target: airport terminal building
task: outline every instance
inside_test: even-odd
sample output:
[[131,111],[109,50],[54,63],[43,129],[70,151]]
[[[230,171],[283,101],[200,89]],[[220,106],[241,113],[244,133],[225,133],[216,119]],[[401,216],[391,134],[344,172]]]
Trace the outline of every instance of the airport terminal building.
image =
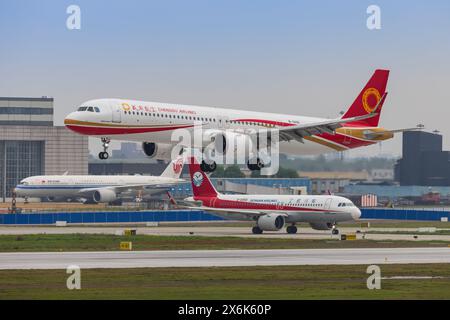
[[0,201],[5,201],[12,196],[12,190],[22,178],[34,175],[41,175],[62,174],[67,171],[71,174],[88,174],[88,138],[74,133],[63,127],[54,127],[53,122],[53,98],[34,98],[0,97]]

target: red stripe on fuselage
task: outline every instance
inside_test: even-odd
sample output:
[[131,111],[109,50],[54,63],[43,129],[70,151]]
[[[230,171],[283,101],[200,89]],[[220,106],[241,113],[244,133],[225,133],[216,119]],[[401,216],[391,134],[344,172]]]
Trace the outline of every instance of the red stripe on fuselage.
[[187,125],[167,127],[142,127],[138,128],[126,127],[100,127],[90,126],[70,125],[66,125],[66,127],[75,132],[86,135],[112,135],[135,134],[144,133],[165,131],[193,127],[193,125]]
[[213,208],[229,209],[268,210],[274,210],[297,211],[325,212],[334,212],[331,210],[309,208],[292,206],[280,204],[264,204],[260,203],[243,201],[233,200],[227,200],[214,197],[194,197],[194,201],[202,201],[203,205]]

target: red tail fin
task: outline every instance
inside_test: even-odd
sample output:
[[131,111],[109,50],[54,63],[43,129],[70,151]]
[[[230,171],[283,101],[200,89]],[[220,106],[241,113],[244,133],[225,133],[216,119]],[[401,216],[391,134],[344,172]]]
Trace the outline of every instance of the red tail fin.
[[[377,69],[353,103],[347,111],[342,117],[343,119],[367,114],[371,113],[385,94],[385,92],[389,75],[389,70],[385,70]],[[378,126],[379,119],[384,101],[382,101],[377,110],[378,115],[364,120],[358,121],[358,124],[366,126]]]
[[195,158],[196,157],[190,157],[189,162],[189,170],[191,181],[193,193],[194,197],[202,196],[203,197],[214,197],[218,194],[211,182],[205,173],[201,170],[200,166]]

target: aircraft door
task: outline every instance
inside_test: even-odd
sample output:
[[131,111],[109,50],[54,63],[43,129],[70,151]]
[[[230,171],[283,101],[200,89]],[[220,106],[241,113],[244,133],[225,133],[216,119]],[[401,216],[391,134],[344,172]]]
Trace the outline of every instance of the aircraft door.
[[218,116],[217,119],[217,125],[219,129],[227,129],[229,125],[228,118],[227,116]]
[[324,207],[325,209],[329,209],[331,205],[332,199],[330,198],[328,198],[325,203]]
[[121,111],[120,107],[111,103],[110,106],[112,114],[112,122],[116,123],[120,123],[121,121]]

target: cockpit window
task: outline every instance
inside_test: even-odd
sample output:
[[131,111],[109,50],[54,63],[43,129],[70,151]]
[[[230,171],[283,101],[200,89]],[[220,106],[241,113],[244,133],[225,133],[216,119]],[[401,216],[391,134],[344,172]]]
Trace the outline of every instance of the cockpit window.
[[94,108],[92,107],[88,107],[87,111],[92,112],[94,112]]
[[21,181],[20,184],[23,185],[28,185],[29,183],[25,181]]
[[94,107],[95,111],[96,112],[100,112],[100,109],[98,107]]
[[77,111],[87,111],[85,110],[89,107],[84,106],[80,106],[82,107],[79,107]]

